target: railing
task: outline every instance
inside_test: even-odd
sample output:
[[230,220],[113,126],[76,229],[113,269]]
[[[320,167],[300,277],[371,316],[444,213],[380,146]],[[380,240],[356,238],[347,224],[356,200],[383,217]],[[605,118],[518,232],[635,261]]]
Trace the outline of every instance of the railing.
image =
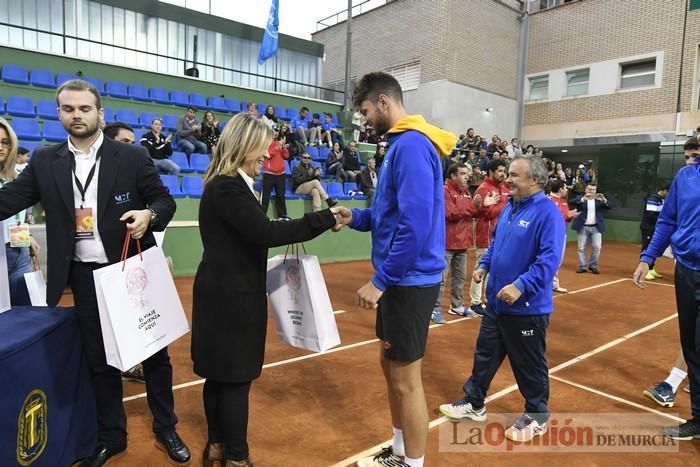
[[[316,31],[318,32],[329,27],[331,27],[339,23],[346,21],[348,16],[348,10],[347,9],[319,20],[316,24]],[[395,0],[365,0],[360,3],[352,6],[352,17],[354,17],[384,5]]]
[[[327,100],[333,102],[344,103],[344,92],[333,89],[272,76],[236,69],[199,61],[194,65],[191,59],[166,55],[94,40],[76,36],[23,26],[19,26],[1,21],[0,26],[5,26],[12,30],[33,32],[62,38],[64,55],[68,56],[68,41],[75,41],[75,50],[82,44],[93,44],[135,53],[141,56],[172,60],[181,65],[183,76],[185,76],[185,70],[194,66],[199,68],[207,67],[224,72],[230,72],[264,80],[265,86],[256,86],[256,90],[279,92],[284,92],[290,86],[302,87],[305,92],[296,96]],[[240,82],[228,81],[221,79],[222,83],[237,86],[243,86]],[[43,52],[51,52],[37,47],[36,51]],[[144,70],[159,73],[165,73],[161,70]],[[113,62],[102,62],[110,64],[121,66]],[[71,58],[84,58],[76,55]],[[63,70],[69,72],[79,70]],[[270,86],[265,85],[270,83]]]

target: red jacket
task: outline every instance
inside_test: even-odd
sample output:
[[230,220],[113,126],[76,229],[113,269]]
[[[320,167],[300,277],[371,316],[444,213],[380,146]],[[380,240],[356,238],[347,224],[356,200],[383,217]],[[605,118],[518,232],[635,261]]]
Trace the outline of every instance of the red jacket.
[[574,218],[568,214],[570,210],[566,199],[554,196],[550,194],[549,197],[555,204],[561,212],[564,218],[565,222],[571,222]]
[[490,193],[500,193],[501,197],[499,203],[488,207],[482,205],[479,211],[479,216],[476,223],[476,248],[488,248],[494,230],[501,211],[508,201],[508,196],[510,193],[510,186],[505,182],[499,182],[487,176],[474,193],[479,194],[483,201]]
[[276,175],[283,175],[286,169],[285,164],[285,160],[289,158],[289,153],[288,149],[280,145],[277,140],[273,140],[268,148],[268,152],[271,158],[265,159],[263,169],[264,173]]
[[446,250],[465,250],[471,247],[473,242],[473,218],[478,215],[478,209],[474,206],[473,201],[467,189],[463,189],[449,178],[444,185],[445,206],[446,216]]

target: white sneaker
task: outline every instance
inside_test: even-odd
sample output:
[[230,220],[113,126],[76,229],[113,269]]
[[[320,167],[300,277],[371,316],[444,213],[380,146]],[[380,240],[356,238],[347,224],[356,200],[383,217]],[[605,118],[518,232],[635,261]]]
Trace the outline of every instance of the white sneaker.
[[439,408],[440,412],[448,418],[456,420],[467,419],[481,422],[487,419],[485,406],[479,409],[474,409],[471,404],[464,399],[461,399],[450,404],[442,404]]
[[547,432],[547,426],[546,422],[540,423],[533,419],[529,415],[524,414],[511,426],[506,429],[504,434],[507,439],[518,442],[526,442],[531,440],[537,436],[541,436]]
[[568,289],[560,287],[557,287],[553,289],[554,292],[563,293],[567,293],[568,291]]
[[448,313],[453,315],[464,316],[465,316],[465,308],[462,304],[462,306],[456,307],[455,308],[451,307],[449,308]]
[[376,455],[363,458],[356,463],[357,467],[403,467],[408,465],[404,461],[404,457],[395,455],[393,452],[392,445],[384,448]]

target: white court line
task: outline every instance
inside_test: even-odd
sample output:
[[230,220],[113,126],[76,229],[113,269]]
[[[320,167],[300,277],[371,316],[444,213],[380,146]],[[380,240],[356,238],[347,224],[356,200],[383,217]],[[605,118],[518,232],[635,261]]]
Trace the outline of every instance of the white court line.
[[[329,354],[379,342],[379,339],[376,338],[338,347],[329,350],[325,352],[313,353],[276,362],[269,363],[263,366],[263,369],[279,366],[322,356]],[[558,295],[560,297],[571,295],[618,283],[624,281],[632,280],[627,278],[623,278],[578,290],[572,291],[566,294]],[[205,382],[204,378],[192,381],[173,386],[173,390],[181,389],[202,384]],[[148,395],[144,392],[139,394],[134,395],[123,398],[123,402],[144,398]],[[446,325],[449,325],[472,319],[464,317],[447,321]],[[429,327],[432,328],[441,327],[445,325],[434,324]]]
[[[565,362],[549,370],[550,377],[554,373],[576,363],[591,357],[601,352],[619,344],[631,338],[648,331],[665,323],[677,317],[677,313],[669,316],[622,337],[614,340],[595,349]],[[390,439],[382,442],[364,451],[335,464],[331,467],[345,467],[349,465],[354,465],[358,460],[376,453],[393,441]],[[518,385],[512,385],[486,398],[485,404],[504,396],[516,390]],[[430,422],[429,429],[434,428],[450,420],[446,417],[442,416]],[[630,279],[621,279],[624,280],[632,280]],[[619,280],[613,282],[621,282]]]
[[334,313],[333,314],[337,315],[338,314],[342,314],[347,312],[344,310],[336,310],[332,312]]
[[624,399],[602,391],[555,376],[551,376],[549,378],[560,382],[607,398],[642,410],[662,416],[681,423],[685,423],[686,420],[667,413],[662,412],[628,400]]

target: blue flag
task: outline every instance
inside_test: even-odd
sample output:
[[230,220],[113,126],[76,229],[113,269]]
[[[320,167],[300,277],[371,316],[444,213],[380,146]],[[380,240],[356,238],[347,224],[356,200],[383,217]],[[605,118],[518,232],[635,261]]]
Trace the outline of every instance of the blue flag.
[[272,2],[267,24],[262,40],[261,48],[260,49],[258,63],[262,64],[270,57],[276,56],[278,48],[279,9],[279,0],[272,0]]

